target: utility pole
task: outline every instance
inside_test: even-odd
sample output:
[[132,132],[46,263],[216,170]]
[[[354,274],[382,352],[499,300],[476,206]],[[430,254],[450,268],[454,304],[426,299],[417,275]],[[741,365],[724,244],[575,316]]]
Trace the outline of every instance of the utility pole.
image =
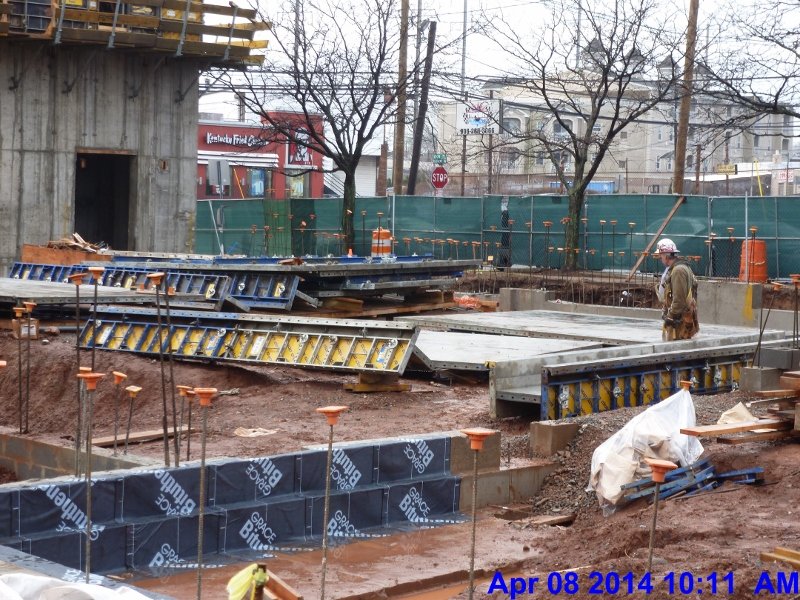
[[413,117],[415,123],[418,117],[420,99],[419,78],[419,69],[421,49],[422,39],[422,33],[424,26],[422,20],[422,0],[418,0],[417,5],[416,22],[417,26],[415,38],[415,43],[416,47],[413,78],[414,99],[413,100],[414,106]]
[[[489,133],[488,161],[487,162],[488,171],[487,184],[487,194],[492,194],[493,190],[493,170],[494,166],[493,161],[493,135]],[[490,90],[490,100],[494,100],[494,90]]]
[[678,134],[676,140],[676,146],[675,167],[673,183],[673,193],[679,195],[683,194],[683,181],[685,172],[686,152],[689,124],[689,118],[691,106],[693,81],[693,74],[697,33],[697,24],[699,8],[699,0],[691,0],[687,33],[686,51],[684,67],[684,74],[678,126]]
[[415,192],[415,189],[424,131],[424,127],[428,105],[428,96],[432,67],[437,23],[432,21],[429,25],[427,48],[420,98],[419,113],[416,118],[407,194],[412,196]]
[[401,12],[400,35],[398,78],[397,101],[397,117],[395,131],[393,165],[393,186],[395,191],[402,190],[404,157],[405,128],[407,89],[407,56],[408,36],[409,0],[401,0]]
[[[462,39],[461,74],[461,97],[466,104],[467,100],[465,81],[466,55],[467,19],[468,0],[464,0],[463,16]],[[463,198],[465,194],[466,154],[467,148],[467,140],[466,135],[462,135],[462,142],[461,168],[460,189],[460,194]]]

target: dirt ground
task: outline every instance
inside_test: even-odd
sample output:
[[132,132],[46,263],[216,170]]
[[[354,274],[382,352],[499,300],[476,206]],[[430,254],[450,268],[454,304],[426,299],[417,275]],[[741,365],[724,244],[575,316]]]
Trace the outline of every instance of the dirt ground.
[[[554,584],[570,568],[577,573],[578,589],[570,598],[597,597],[589,591],[600,573],[631,574],[635,596],[657,598],[713,596],[709,577],[717,576],[717,595],[750,599],[761,572],[792,571],[787,565],[761,563],[759,553],[783,546],[800,550],[800,445],[788,442],[726,446],[703,439],[704,447],[719,471],[760,466],[765,468],[766,484],[756,487],[727,484],[713,493],[660,504],[651,593],[637,588],[645,574],[652,507],[641,501],[604,518],[593,496],[585,492],[592,450],[642,409],[631,408],[580,418],[580,433],[570,447],[552,458],[560,465],[537,496],[510,511],[494,506],[479,513],[477,565],[483,577],[475,597],[511,598],[498,587],[491,596],[486,594],[496,569],[506,577],[539,577],[534,594],[516,594],[517,598],[568,597],[547,591],[548,576]],[[280,453],[327,441],[327,426],[314,409],[330,403],[350,406],[335,432],[339,441],[417,434],[479,425],[502,430],[504,460],[522,461],[527,455],[527,422],[517,419],[497,421],[489,418],[487,383],[457,379],[434,381],[429,373],[409,371],[410,392],[386,394],[354,394],[341,389],[356,376],[281,367],[240,367],[174,363],[174,383],[212,387],[231,392],[216,400],[209,414],[207,456],[250,456]],[[437,595],[423,596],[416,590],[411,598],[464,598],[465,569],[468,563],[469,523],[391,539],[382,549],[358,541],[334,553],[329,566],[331,598],[398,598],[413,591],[406,583],[421,579],[444,586]],[[30,435],[70,445],[74,433],[76,400],[74,335],[61,333],[31,343]],[[127,373],[129,382],[143,388],[135,403],[133,431],[160,428],[162,409],[160,366],[157,361],[135,355],[97,351],[95,370],[110,374],[98,387],[94,432],[97,437],[113,433],[113,369]],[[0,372],[0,426],[17,427],[17,342],[7,333],[0,333],[0,358],[9,362]],[[278,557],[275,564],[310,598],[317,597],[318,555],[309,552],[301,557]],[[695,396],[699,424],[715,423],[720,413],[746,397],[743,391],[709,397]],[[192,582],[172,575],[147,586],[179,598],[193,598]],[[546,527],[531,524],[529,515],[577,513],[572,527]],[[162,458],[162,442],[134,445],[132,453]],[[215,589],[210,583],[203,598],[224,598],[221,585],[232,573],[221,573]],[[266,429],[266,435],[242,438],[233,433],[239,427]],[[763,594],[775,598],[797,598],[800,592]],[[734,589],[730,595],[723,577],[733,571]],[[685,581],[687,593],[678,586],[681,572],[692,573]],[[674,591],[663,578],[668,572],[675,572]],[[199,458],[199,437],[193,437],[193,458]],[[91,363],[91,352],[81,352],[82,365]],[[620,592],[599,595],[627,595],[624,581]]]

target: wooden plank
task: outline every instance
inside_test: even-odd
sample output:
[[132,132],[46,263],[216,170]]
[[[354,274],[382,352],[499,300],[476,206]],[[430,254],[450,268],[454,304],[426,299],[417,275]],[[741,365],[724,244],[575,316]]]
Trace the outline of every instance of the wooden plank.
[[782,556],[786,556],[788,558],[795,560],[800,560],[800,551],[798,551],[783,547],[776,547],[773,552],[774,554]]
[[[209,13],[226,16],[233,16],[234,8],[229,5],[226,6],[207,4],[200,2],[192,2],[189,6],[189,12]],[[163,0],[162,4],[163,8],[182,11],[186,10],[186,2],[182,0]],[[239,7],[236,11],[237,16],[248,19],[255,19],[257,16],[257,10]],[[133,4],[139,4],[134,0],[127,0]]]
[[754,442],[773,441],[796,437],[797,434],[791,431],[773,431],[771,432],[761,432],[759,433],[749,432],[729,437],[720,437],[716,438],[716,442],[727,445],[737,445]]
[[295,589],[290,586],[281,578],[273,572],[267,569],[268,580],[266,586],[270,591],[275,593],[276,597],[282,600],[303,600],[303,596],[298,593]]
[[[66,9],[63,17],[67,20],[72,21],[110,25],[114,23],[115,17],[113,13],[90,11],[75,9]],[[160,21],[157,17],[119,14],[116,18],[117,27],[119,31],[126,26],[156,30]]]
[[782,373],[782,377],[792,378],[796,379],[800,379],[800,371],[786,371]]
[[792,376],[788,376],[785,374],[780,376],[779,382],[782,388],[795,391],[800,391],[800,378]]
[[800,431],[800,404],[795,405],[795,410],[794,423],[793,427],[795,431]]
[[689,427],[680,429],[680,433],[698,437],[703,436],[708,437],[712,437],[729,433],[735,433],[749,431],[756,429],[769,429],[776,430],[787,429],[792,426],[788,421],[781,419],[759,419],[761,420],[739,423]]
[[[210,25],[188,22],[185,25],[187,35],[210,35],[227,37],[229,35],[236,38],[252,39],[255,29],[249,23],[249,30],[246,25],[236,26],[231,30],[230,25]],[[159,24],[158,29],[165,32],[180,33],[183,31],[184,25],[181,21],[163,20]]]
[[796,569],[800,569],[800,559],[796,559],[772,552],[761,552],[760,557],[761,561],[768,562],[783,562],[788,564],[792,566]]
[[[129,443],[139,443],[163,439],[163,428],[156,430],[148,430],[136,432],[131,432],[129,439]],[[92,445],[100,447],[112,447],[114,443],[114,435],[93,438]],[[117,435],[117,445],[124,444],[125,440],[125,434]],[[179,433],[183,434],[188,432],[188,426],[184,425],[178,429]],[[169,428],[168,433],[168,437],[173,437],[174,433],[173,429]]]
[[43,264],[68,265],[78,264],[85,260],[98,261],[110,261],[112,257],[107,254],[100,254],[92,253],[80,250],[57,248],[51,248],[28,244],[23,244],[21,252],[20,262],[28,263]]
[[796,398],[800,398],[800,390],[784,389],[780,389],[776,390],[764,390],[749,392],[752,397],[763,399],[773,399]]
[[328,298],[324,300],[322,306],[326,309],[342,310],[352,312],[357,312],[361,310],[364,304],[363,300],[353,298],[341,297],[335,298]]
[[412,390],[410,384],[399,383],[399,377],[397,373],[363,372],[358,373],[358,383],[347,383],[343,384],[343,388],[348,391],[365,393],[384,392],[403,392]]

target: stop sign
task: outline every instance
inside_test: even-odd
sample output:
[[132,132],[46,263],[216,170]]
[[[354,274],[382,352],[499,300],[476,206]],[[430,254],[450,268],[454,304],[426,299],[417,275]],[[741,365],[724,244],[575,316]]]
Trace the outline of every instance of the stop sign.
[[445,168],[441,166],[436,166],[432,172],[431,177],[431,182],[434,188],[439,189],[443,189],[447,184],[449,180],[447,172]]

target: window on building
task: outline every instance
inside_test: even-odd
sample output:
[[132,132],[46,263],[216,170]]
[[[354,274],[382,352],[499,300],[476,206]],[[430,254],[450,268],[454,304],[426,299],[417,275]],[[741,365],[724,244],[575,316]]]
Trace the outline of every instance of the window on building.
[[521,120],[517,118],[503,118],[503,128],[507,133],[518,135],[521,131]]
[[790,140],[784,137],[781,141],[781,150],[784,151],[788,151],[790,146]]
[[572,121],[568,120],[564,120],[564,126],[562,127],[561,123],[557,122],[553,122],[553,133],[556,138],[562,137],[566,137],[568,134],[568,130],[572,130]]
[[230,185],[224,185],[221,196],[219,186],[211,185],[207,175],[204,182],[205,194],[201,197],[236,199],[250,198],[269,199],[274,197],[274,192],[272,184],[272,171],[264,168],[241,165],[231,165],[230,170]]
[[520,151],[515,148],[505,148],[500,150],[500,158],[502,166],[507,168],[511,168],[515,167],[520,157]]
[[537,152],[535,157],[535,161],[536,165],[544,165],[545,161],[545,154],[542,152]]
[[621,169],[626,169],[627,167],[627,161],[625,160],[622,160],[618,161],[618,167]]
[[754,148],[759,148],[760,146],[760,136],[758,135],[754,135],[753,140],[753,144]]
[[288,174],[286,178],[287,184],[287,196],[293,198],[305,198],[310,196],[310,175],[306,173],[292,176]]
[[628,137],[628,133],[627,131],[624,131],[620,132],[620,139],[622,140],[626,140]]
[[792,124],[792,116],[790,115],[784,115],[783,118],[783,124],[786,126],[791,126]]
[[658,127],[657,134],[657,139],[658,141],[662,141],[663,137],[663,131],[662,133],[663,128],[662,127]]
[[660,158],[656,158],[656,163],[655,167],[656,171],[660,171],[661,169],[661,160]]

